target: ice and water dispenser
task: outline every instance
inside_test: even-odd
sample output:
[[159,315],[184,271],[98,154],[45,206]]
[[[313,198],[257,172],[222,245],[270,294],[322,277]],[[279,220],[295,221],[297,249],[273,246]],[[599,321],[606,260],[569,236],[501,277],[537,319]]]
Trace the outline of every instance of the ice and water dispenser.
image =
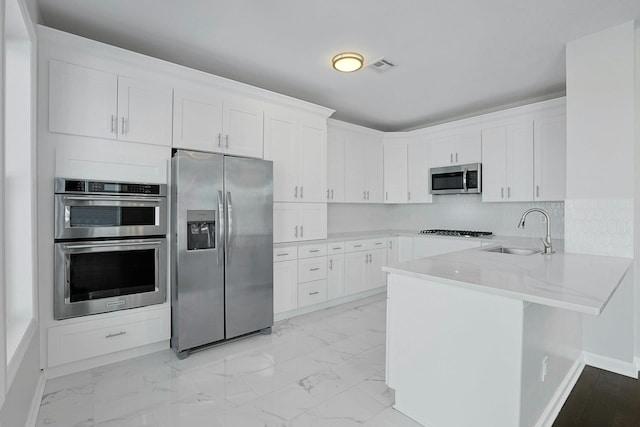
[[212,249],[216,248],[215,234],[216,220],[216,210],[187,210],[187,250],[191,250]]

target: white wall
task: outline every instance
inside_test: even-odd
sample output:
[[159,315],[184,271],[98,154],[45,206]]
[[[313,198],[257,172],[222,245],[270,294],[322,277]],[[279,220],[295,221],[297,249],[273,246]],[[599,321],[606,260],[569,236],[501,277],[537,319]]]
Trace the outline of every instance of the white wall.
[[[635,43],[634,22],[624,24],[580,39],[567,44],[567,200],[565,204],[565,249],[569,252],[634,257],[634,192],[635,92]],[[633,362],[635,334],[634,293],[633,271],[631,271],[600,317],[585,317],[583,331],[584,350],[589,364],[629,375],[638,374]]]

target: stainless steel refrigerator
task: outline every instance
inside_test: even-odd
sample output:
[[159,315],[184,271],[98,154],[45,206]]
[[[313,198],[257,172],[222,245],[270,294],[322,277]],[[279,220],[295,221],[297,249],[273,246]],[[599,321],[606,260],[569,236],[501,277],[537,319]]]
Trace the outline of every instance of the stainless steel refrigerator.
[[272,162],[190,151],[177,150],[172,157],[172,334],[171,343],[179,358],[187,357],[189,352],[200,347],[259,331],[268,334],[273,323],[273,209]]

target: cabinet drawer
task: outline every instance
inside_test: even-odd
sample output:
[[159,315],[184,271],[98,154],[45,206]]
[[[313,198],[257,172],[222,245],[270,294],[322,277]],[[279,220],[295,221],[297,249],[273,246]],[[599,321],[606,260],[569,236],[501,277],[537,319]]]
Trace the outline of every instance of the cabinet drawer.
[[313,281],[327,278],[327,258],[326,257],[320,257],[298,260],[298,283]]
[[171,332],[170,323],[170,307],[160,309],[97,320],[83,322],[48,328],[48,366],[50,367],[116,352],[170,339]]
[[349,241],[345,243],[345,252],[354,252],[367,250],[370,248],[368,240],[355,240],[353,241]]
[[298,307],[303,307],[323,302],[327,300],[327,283],[326,279],[299,284],[298,291]]
[[293,260],[296,260],[298,256],[298,250],[297,246],[289,246],[283,247],[274,248],[273,254],[274,262]]
[[327,254],[327,244],[317,244],[315,245],[302,245],[298,247],[298,257],[299,259],[315,257],[326,256]]
[[336,254],[340,254],[344,253],[345,249],[345,242],[334,242],[328,244],[328,254],[331,255]]
[[378,249],[387,248],[388,242],[388,238],[379,238],[377,239],[371,239],[369,242],[369,248],[373,250]]

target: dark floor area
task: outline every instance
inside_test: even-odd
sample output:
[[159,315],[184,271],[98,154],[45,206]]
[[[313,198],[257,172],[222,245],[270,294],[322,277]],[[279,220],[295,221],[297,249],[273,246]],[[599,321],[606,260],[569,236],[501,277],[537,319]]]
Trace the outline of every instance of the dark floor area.
[[588,366],[586,366],[553,425],[555,427],[640,427],[640,381],[624,376]]

